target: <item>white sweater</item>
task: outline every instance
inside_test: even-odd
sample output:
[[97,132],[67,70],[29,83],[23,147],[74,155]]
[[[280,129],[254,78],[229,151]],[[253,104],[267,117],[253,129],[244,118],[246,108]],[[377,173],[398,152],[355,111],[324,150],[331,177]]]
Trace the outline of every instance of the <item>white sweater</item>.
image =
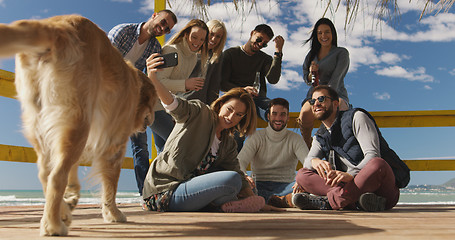
[[238,157],[240,164],[241,170],[245,172],[247,167],[251,162],[252,173],[256,175],[256,181],[292,182],[295,180],[295,176],[297,161],[299,161],[303,164],[309,150],[303,139],[300,135],[285,128],[278,133],[269,126],[267,128],[257,131],[247,139]]
[[[185,86],[185,82],[189,77],[195,66],[197,62],[197,53],[191,51],[185,38],[182,41],[176,44],[169,45],[165,45],[162,49],[162,54],[177,52],[178,54],[178,65],[173,67],[165,68],[162,70],[157,72],[157,78],[167,89],[173,93],[184,92],[186,91]],[[159,102],[155,107],[155,111],[160,110],[164,110],[163,106]]]

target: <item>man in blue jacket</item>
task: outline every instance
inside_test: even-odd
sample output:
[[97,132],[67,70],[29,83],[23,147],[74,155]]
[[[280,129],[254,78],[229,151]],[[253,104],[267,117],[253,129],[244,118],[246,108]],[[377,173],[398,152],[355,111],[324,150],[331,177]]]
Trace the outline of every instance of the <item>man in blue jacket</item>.
[[400,195],[399,188],[405,187],[410,180],[409,169],[406,165],[389,146],[381,134],[372,116],[366,111],[362,109],[352,109],[345,111],[338,111],[339,101],[336,91],[327,86],[319,86],[314,89],[310,103],[314,117],[322,122],[321,126],[313,138],[312,146],[304,164],[304,168],[300,169],[296,177],[296,182],[306,192],[295,194],[292,200],[293,204],[301,209],[319,209],[324,210],[352,209],[359,208],[365,211],[380,211],[393,208],[397,203]]

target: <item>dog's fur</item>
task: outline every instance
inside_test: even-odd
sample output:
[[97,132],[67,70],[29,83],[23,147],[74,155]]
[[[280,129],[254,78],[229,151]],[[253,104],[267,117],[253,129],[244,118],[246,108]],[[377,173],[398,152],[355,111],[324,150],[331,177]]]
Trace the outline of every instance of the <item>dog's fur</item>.
[[148,78],[129,63],[125,62],[118,50],[112,45],[103,31],[88,19],[74,15],[69,15],[40,20],[21,20],[8,25],[0,24],[0,57],[10,56],[16,54],[16,77],[15,81],[19,99],[21,103],[24,134],[34,147],[38,157],[39,178],[42,184],[46,200],[40,230],[40,235],[67,235],[72,218],[71,211],[76,205],[79,198],[80,185],[77,176],[77,167],[80,160],[92,161],[93,170],[100,178],[102,186],[101,198],[103,218],[107,222],[125,222],[126,218],[117,207],[115,201],[119,176],[129,136],[138,131],[143,131],[145,124],[149,125],[153,120],[153,107],[157,99],[155,89]]

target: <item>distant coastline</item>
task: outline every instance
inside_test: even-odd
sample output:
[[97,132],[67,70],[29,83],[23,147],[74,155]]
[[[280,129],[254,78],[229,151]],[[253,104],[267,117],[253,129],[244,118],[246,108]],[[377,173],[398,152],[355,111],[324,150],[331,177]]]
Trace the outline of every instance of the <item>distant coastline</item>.
[[[441,185],[412,185],[402,189],[400,189],[400,199],[398,205],[455,205],[455,178],[450,181]],[[45,201],[43,194],[41,190],[0,190],[0,206],[35,206],[44,205]],[[139,204],[139,194],[135,189],[130,191],[118,191],[116,199],[117,203],[128,203]],[[80,205],[89,204],[100,204],[99,190],[82,190],[79,202]]]

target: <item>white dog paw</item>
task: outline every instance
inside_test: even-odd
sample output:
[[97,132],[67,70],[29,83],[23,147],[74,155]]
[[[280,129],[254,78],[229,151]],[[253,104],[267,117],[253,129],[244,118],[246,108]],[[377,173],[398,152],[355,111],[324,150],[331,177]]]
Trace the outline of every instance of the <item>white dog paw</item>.
[[68,235],[68,228],[63,222],[59,221],[59,224],[51,224],[51,222],[43,217],[41,220],[40,231],[40,236],[64,236]]
[[116,207],[110,207],[112,208],[104,207],[103,206],[102,212],[104,220],[104,221],[109,223],[116,222],[126,222],[127,220],[126,216]]
[[70,225],[72,221],[72,212],[70,211],[74,210],[68,205],[64,203],[62,203],[61,208],[61,219],[66,226],[70,226]]
[[65,192],[64,197],[64,202],[67,204],[71,211],[77,206],[78,202],[78,201],[80,197],[79,193],[67,192]]

